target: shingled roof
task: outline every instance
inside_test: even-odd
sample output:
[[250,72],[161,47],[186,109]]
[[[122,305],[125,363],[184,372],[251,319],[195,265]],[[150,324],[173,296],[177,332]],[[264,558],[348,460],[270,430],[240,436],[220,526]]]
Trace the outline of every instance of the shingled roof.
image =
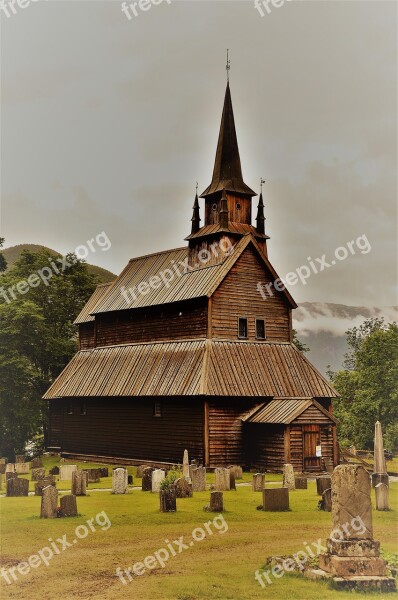
[[92,295],[87,302],[77,317],[74,322],[75,325],[94,321],[95,317],[91,314],[101,299],[103,298],[113,282],[109,282],[98,285]]
[[100,347],[78,352],[45,394],[44,399],[76,397],[188,396],[231,397],[295,397],[302,398],[325,397],[330,398],[338,395],[326,380],[291,343],[258,343],[254,342],[199,339],[169,342],[157,342]]

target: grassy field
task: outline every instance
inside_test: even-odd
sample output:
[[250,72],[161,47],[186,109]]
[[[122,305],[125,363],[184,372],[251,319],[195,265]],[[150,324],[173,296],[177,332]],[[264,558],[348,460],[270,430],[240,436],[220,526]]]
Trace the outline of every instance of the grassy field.
[[[55,541],[59,554],[54,553],[47,567],[42,562],[25,575],[16,572],[17,580],[9,585],[1,578],[1,599],[31,600],[138,598],[142,600],[247,600],[251,599],[320,600],[352,598],[353,593],[332,591],[323,583],[312,582],[297,575],[287,574],[263,588],[254,578],[255,571],[263,566],[268,556],[292,554],[304,549],[305,542],[311,545],[320,538],[324,541],[331,529],[331,514],[318,511],[315,484],[310,481],[308,490],[298,490],[290,494],[291,511],[284,513],[266,513],[255,509],[261,502],[261,494],[252,492],[250,486],[239,486],[237,492],[224,492],[225,510],[223,520],[211,513],[203,512],[203,506],[208,503],[209,492],[195,493],[194,498],[177,500],[177,513],[160,514],[157,495],[134,489],[127,495],[117,496],[105,491],[89,493],[87,497],[78,497],[79,518],[42,520],[38,517],[40,510],[40,497],[14,498],[0,498],[2,567],[8,569],[27,559]],[[398,483],[392,483],[390,495],[392,511],[383,513],[374,511],[374,532],[386,553],[396,552],[397,531]],[[172,544],[176,556],[169,551],[170,557],[163,568],[146,569],[145,573],[124,584],[116,575],[116,567],[129,568],[163,548],[167,549],[168,542]],[[101,487],[112,487],[110,478],[101,481]],[[203,535],[195,528],[202,528],[206,535],[202,541],[192,539]],[[61,492],[69,487],[67,482],[60,482],[58,486]],[[182,535],[186,549],[174,543]],[[62,536],[71,545],[62,550]],[[280,476],[268,476],[268,480],[280,480]],[[393,595],[374,594],[378,599]],[[251,480],[251,475],[246,473],[243,480]],[[90,484],[89,488],[99,488],[99,484]]]

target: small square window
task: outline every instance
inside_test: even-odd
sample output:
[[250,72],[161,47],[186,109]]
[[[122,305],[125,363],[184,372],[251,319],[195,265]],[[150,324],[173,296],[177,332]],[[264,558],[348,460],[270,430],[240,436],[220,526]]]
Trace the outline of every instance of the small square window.
[[87,413],[86,407],[86,403],[84,402],[82,402],[80,406],[80,415],[86,415]]
[[68,415],[72,415],[73,413],[73,408],[72,404],[68,403],[70,404],[67,404],[67,413]]
[[265,324],[265,320],[263,319],[256,319],[256,338],[259,339],[265,339],[266,337]]
[[156,417],[161,417],[162,415],[162,406],[160,402],[156,402],[154,403],[153,412],[153,416]]
[[248,322],[247,318],[239,318],[238,321],[238,337],[243,339],[247,339],[248,335]]

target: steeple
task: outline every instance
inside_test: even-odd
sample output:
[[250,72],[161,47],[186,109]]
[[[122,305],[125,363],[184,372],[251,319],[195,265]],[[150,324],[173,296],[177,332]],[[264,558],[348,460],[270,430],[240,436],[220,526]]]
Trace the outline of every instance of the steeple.
[[257,195],[254,191],[246,185],[243,179],[239,151],[236,132],[234,118],[229,82],[228,80],[226,89],[220,129],[212,179],[211,183],[201,195],[201,197],[206,197],[217,192],[224,190],[227,192],[243,194],[251,197]]
[[259,199],[259,203],[257,207],[256,226],[257,232],[261,234],[265,234],[265,226],[264,205],[262,191],[262,185],[264,181],[265,180],[261,179],[261,190]]
[[200,227],[200,210],[197,191],[197,186],[196,188],[196,192],[194,204],[193,209],[193,215],[191,220],[192,224],[191,229],[191,234],[197,233],[199,231]]

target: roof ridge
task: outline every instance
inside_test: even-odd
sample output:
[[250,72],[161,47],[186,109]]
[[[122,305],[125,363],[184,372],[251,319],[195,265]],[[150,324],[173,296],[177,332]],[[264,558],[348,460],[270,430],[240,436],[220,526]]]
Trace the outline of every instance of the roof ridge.
[[165,254],[182,250],[188,250],[188,246],[183,246],[181,247],[175,248],[156,252],[132,258],[127,261],[130,263],[140,259],[147,258],[158,255]]

